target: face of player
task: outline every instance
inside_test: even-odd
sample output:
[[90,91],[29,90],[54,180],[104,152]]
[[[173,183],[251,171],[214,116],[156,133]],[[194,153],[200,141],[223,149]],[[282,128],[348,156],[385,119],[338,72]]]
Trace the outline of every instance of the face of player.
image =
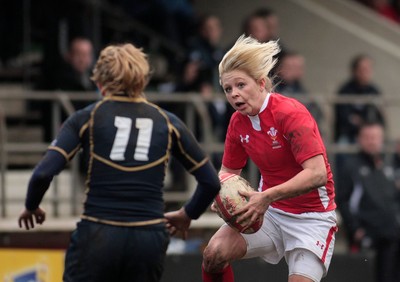
[[265,87],[265,81],[266,80],[262,79],[258,81],[255,80],[244,72],[237,70],[222,74],[221,79],[221,84],[222,86],[228,101],[234,109],[240,112],[241,114],[253,116],[258,114],[264,101],[267,94]]

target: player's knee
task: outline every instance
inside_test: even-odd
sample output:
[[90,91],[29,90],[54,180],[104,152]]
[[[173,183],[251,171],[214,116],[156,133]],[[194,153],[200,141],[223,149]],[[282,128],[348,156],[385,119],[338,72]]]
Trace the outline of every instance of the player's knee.
[[204,269],[208,272],[214,272],[222,270],[226,264],[227,260],[227,259],[223,254],[223,250],[222,250],[220,245],[210,243],[205,249],[203,253],[203,265]]

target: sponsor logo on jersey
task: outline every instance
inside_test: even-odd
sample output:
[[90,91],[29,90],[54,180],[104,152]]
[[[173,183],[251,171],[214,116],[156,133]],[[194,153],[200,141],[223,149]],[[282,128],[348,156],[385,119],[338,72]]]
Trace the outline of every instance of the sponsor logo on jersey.
[[270,127],[270,130],[266,133],[271,137],[272,141],[272,148],[275,149],[281,148],[281,144],[277,141],[277,138],[278,130],[273,127]]
[[246,134],[244,138],[241,134],[240,137],[241,143],[245,143],[243,142],[248,143],[249,143],[249,138],[250,136]]

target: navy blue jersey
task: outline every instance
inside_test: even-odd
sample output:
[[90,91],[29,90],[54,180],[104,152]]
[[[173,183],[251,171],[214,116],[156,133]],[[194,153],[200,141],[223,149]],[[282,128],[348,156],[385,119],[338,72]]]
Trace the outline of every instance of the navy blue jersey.
[[88,156],[87,167],[87,196],[84,206],[83,218],[113,224],[120,224],[124,222],[139,222],[163,218],[164,208],[162,190],[167,165],[171,154],[177,158],[189,172],[193,172],[209,162],[207,157],[183,122],[174,115],[164,110],[142,98],[129,98],[125,96],[113,96],[93,104],[71,116],[64,124],[58,135],[49,148],[62,154],[68,162],[82,146],[84,155]]

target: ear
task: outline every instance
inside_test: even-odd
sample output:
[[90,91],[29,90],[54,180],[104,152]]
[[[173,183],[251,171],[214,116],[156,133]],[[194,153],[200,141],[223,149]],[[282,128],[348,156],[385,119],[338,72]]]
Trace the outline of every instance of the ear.
[[259,87],[260,85],[260,90],[261,92],[265,89],[266,85],[266,79],[264,78],[260,78],[258,81]]

